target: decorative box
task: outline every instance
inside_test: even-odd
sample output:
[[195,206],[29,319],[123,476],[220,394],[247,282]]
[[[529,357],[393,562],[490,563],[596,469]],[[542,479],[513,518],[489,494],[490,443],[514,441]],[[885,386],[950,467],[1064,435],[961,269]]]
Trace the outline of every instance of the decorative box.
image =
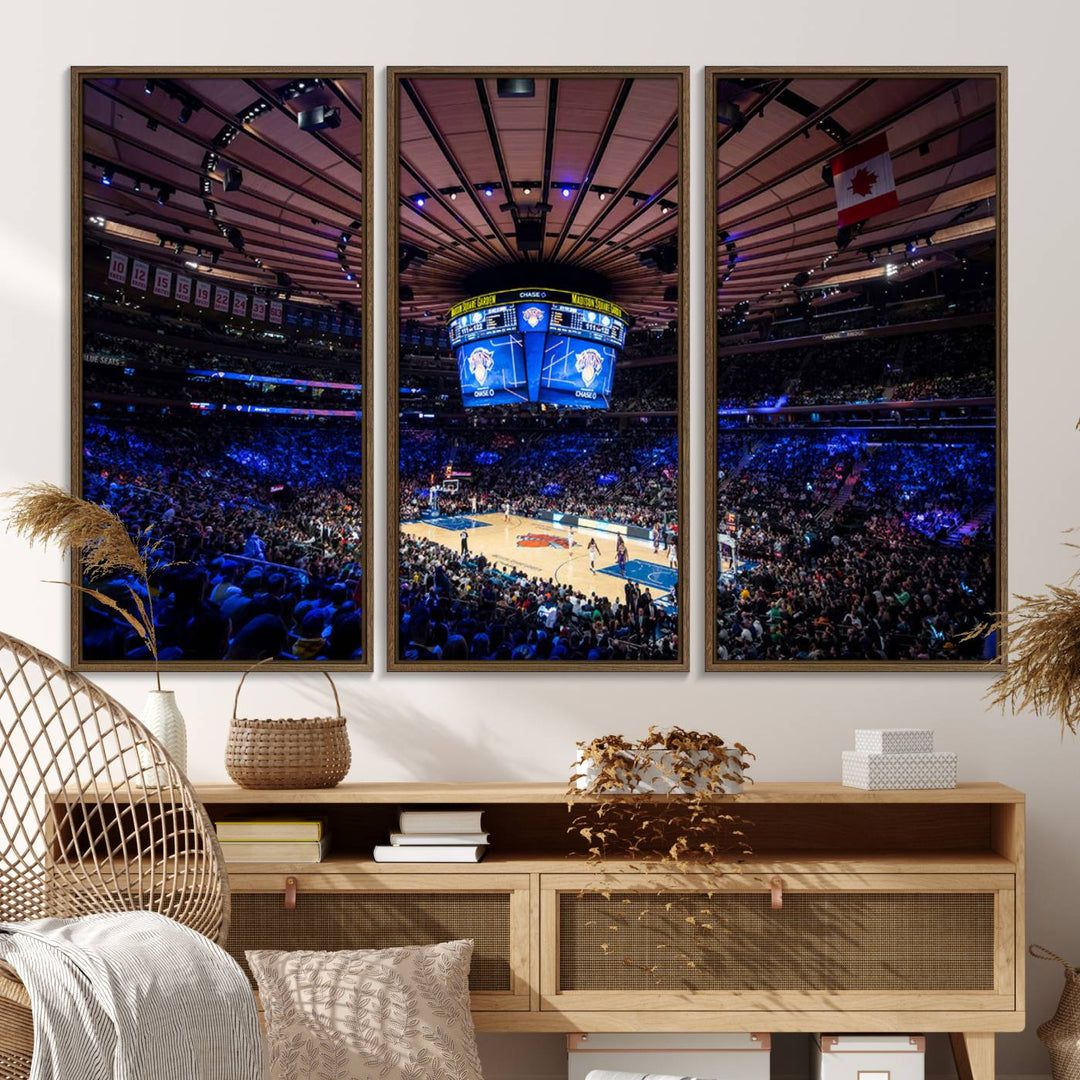
[[908,754],[930,753],[934,752],[934,732],[930,729],[903,728],[891,729],[857,729],[855,733],[855,750],[873,753]]
[[769,1034],[746,1033],[590,1033],[569,1035],[567,1039],[569,1067],[567,1080],[583,1080],[593,1071],[623,1072],[638,1076],[653,1074],[682,1077],[723,1078],[727,1080],[770,1080],[771,1039]]
[[894,790],[955,788],[957,781],[957,754],[949,752],[898,754],[871,753],[857,750],[842,752],[842,785],[867,790]]
[[886,1035],[821,1035],[811,1037],[811,1057],[810,1080],[925,1080],[925,1036],[891,1034]]

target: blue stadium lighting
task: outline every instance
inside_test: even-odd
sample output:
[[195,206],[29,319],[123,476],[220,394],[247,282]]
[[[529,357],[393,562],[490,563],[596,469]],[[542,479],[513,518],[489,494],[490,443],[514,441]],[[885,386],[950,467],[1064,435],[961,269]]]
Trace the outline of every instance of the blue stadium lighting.
[[144,87],[144,94],[148,95],[152,95],[154,91],[154,80],[146,80]]
[[493,196],[493,189],[490,187],[486,187],[484,191],[485,196],[489,198]]
[[415,204],[418,208],[422,208],[425,204],[425,200],[423,196],[419,195],[415,197]]
[[104,169],[101,179],[102,186],[111,186],[113,178],[113,170],[109,169]]
[[346,273],[345,277],[347,281],[353,281],[355,276],[351,273]]
[[571,193],[570,188],[568,187],[563,187],[561,193],[563,198],[569,198]]

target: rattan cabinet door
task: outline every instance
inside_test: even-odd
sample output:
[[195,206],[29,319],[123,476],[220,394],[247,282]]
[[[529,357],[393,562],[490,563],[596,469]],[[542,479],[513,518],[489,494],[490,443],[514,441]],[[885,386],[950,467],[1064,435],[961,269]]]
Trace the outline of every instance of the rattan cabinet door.
[[329,950],[430,944],[468,938],[474,942],[470,981],[473,1011],[528,1010],[529,884],[528,875],[384,874],[317,871],[295,874],[297,885],[295,908],[286,906],[284,874],[231,873],[232,919],[226,948],[250,976],[243,952],[248,949]]
[[758,875],[654,875],[543,875],[541,879],[541,1009],[562,1011],[718,1009],[752,1011],[790,1010],[907,1011],[1015,1010],[1015,877],[1010,874],[875,874],[783,875],[779,883],[779,907],[774,907],[773,877]]

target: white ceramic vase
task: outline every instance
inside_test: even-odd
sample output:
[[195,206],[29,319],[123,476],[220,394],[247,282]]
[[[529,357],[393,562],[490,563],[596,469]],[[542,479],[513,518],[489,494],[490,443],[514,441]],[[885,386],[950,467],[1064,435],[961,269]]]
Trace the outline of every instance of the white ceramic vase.
[[147,730],[158,739],[182,773],[187,774],[187,735],[185,721],[177,705],[174,690],[151,690],[148,694],[147,700],[140,718]]

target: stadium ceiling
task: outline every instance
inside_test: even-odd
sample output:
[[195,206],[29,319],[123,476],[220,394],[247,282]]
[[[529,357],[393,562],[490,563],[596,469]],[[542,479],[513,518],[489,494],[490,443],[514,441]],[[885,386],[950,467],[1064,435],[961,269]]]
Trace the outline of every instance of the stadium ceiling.
[[[85,235],[110,247],[183,272],[201,272],[218,279],[322,304],[359,303],[362,243],[361,178],[363,83],[355,79],[222,78],[138,79],[95,78],[85,82],[83,178]],[[338,126],[301,131],[297,114],[320,106],[337,110]]]
[[[718,299],[721,313],[743,304],[743,310],[759,312],[792,303],[798,291],[834,290],[853,295],[870,283],[900,274],[900,280],[951,264],[961,256],[991,248],[996,229],[997,163],[995,84],[991,78],[774,78],[718,79],[715,139],[717,158]],[[827,165],[839,151],[883,132],[887,134],[900,206],[865,222],[855,236],[838,237],[835,191],[826,178]]]
[[504,266],[513,286],[527,284],[530,264],[545,264],[599,274],[610,284],[609,295],[643,325],[664,325],[676,317],[679,147],[677,81],[673,78],[535,78],[531,96],[501,96],[495,78],[427,77],[400,81],[399,176],[402,318],[437,324],[451,305],[468,294],[468,282],[480,273],[496,278]]

